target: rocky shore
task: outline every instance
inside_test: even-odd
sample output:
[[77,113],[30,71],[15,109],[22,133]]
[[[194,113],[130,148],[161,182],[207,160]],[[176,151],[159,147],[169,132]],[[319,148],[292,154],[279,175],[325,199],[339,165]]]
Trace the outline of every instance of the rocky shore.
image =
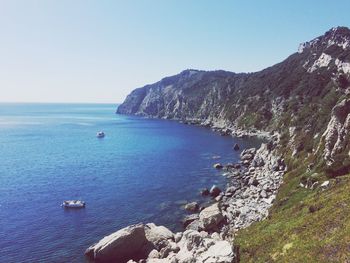
[[[332,178],[349,174],[350,170],[349,158],[350,94],[349,56],[350,30],[345,27],[336,27],[328,31],[323,35],[301,45],[299,50],[280,63],[255,73],[239,74],[223,71],[203,71],[190,69],[132,91],[118,108],[116,113],[154,118],[160,118],[174,120],[187,124],[209,127],[223,135],[231,135],[237,137],[255,136],[264,138],[267,142],[258,149],[243,149],[238,145],[233,146],[233,150],[242,150],[240,164],[213,164],[214,169],[222,169],[228,178],[228,186],[223,190],[213,187],[202,191],[202,195],[212,196],[213,202],[209,207],[200,208],[195,204],[188,204],[187,210],[194,212],[184,219],[185,231],[166,240],[171,244],[143,256],[141,262],[239,262],[239,249],[235,245],[235,232],[267,217],[287,169],[284,160],[279,154],[293,158],[291,165],[307,170],[299,174],[300,184],[297,189],[290,181],[285,183],[293,189],[284,199],[289,207],[282,204],[279,212],[280,218],[270,220],[275,224],[272,245],[265,246],[263,237],[245,256],[255,260],[264,254],[267,261],[289,262],[295,260],[296,253],[282,253],[275,248],[280,245],[279,231],[286,236],[281,218],[294,217],[293,233],[297,237],[293,248],[299,256],[298,262],[304,262],[313,250],[313,257],[321,262],[328,262],[331,254],[339,260],[345,252],[340,247],[346,247],[346,239],[339,243],[329,240],[337,240],[345,234],[328,231],[326,235],[330,243],[327,249],[320,249],[319,241],[323,236],[307,243],[309,250],[300,245],[310,233],[319,232],[319,226],[314,221],[320,220],[323,226],[334,225],[326,220],[327,215],[316,217],[306,217],[301,220],[287,209],[294,207],[293,211],[299,209],[299,203],[293,201],[290,197],[298,195],[300,189],[315,189],[319,181],[321,189],[329,187],[330,181],[321,182],[325,176]],[[310,195],[306,199],[313,202],[319,202]],[[259,230],[258,235],[266,238],[267,234]],[[309,212],[316,211],[312,204]],[[309,231],[304,225],[313,226]],[[333,229],[341,229],[340,224]],[[332,199],[330,194],[326,200]],[[293,244],[291,239],[288,246]],[[341,197],[340,193],[333,193]]]
[[[150,263],[155,262],[187,263],[202,262],[217,262],[226,263],[239,262],[239,248],[234,245],[235,234],[239,229],[247,227],[254,222],[265,219],[268,215],[268,209],[272,206],[279,187],[283,180],[283,176],[287,168],[283,159],[277,156],[275,149],[279,140],[279,135],[262,134],[265,138],[269,138],[268,143],[263,143],[259,149],[251,148],[242,150],[240,162],[235,164],[216,164],[215,169],[222,169],[228,180],[226,189],[222,190],[214,186],[210,189],[201,190],[202,195],[211,195],[213,203],[207,207],[201,209],[196,202],[185,205],[187,210],[195,213],[186,216],[183,221],[184,232],[173,233],[164,226],[157,226],[153,223],[132,225],[122,229],[102,239],[97,243],[88,248],[85,253],[90,259],[96,262],[146,262]],[[224,135],[230,135],[237,136],[238,132],[230,128],[223,128],[218,125],[209,124],[212,128]],[[251,132],[238,131],[241,136],[250,136]],[[204,122],[197,123],[189,123],[210,126]],[[259,131],[254,131],[255,136]]]

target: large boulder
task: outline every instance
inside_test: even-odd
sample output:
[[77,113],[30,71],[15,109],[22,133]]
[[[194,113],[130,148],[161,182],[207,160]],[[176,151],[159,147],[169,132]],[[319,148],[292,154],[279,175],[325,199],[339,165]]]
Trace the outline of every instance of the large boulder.
[[219,206],[218,203],[216,203],[202,210],[199,215],[199,219],[201,223],[203,226],[204,230],[209,231],[218,229],[218,228],[220,224],[224,219],[223,215]]
[[145,228],[145,233],[146,239],[150,242],[158,249],[162,248],[166,242],[166,241],[170,239],[172,240],[174,237],[174,233],[167,228],[163,226],[157,226],[153,223],[150,223],[145,225],[144,230]]
[[84,253],[91,259],[97,262],[125,262],[130,259],[137,259],[145,257],[143,254],[143,248],[148,242],[146,238],[144,226],[143,224],[138,224],[129,226],[107,236],[102,239],[97,243],[89,247]]

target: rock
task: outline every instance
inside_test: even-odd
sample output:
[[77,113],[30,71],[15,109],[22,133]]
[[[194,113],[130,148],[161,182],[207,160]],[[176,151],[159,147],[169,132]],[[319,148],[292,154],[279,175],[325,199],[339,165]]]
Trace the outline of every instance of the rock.
[[262,200],[268,204],[272,204],[274,200],[276,197],[275,195],[271,195],[269,198],[265,198]]
[[233,147],[234,150],[237,151],[241,148],[239,146],[236,142]]
[[256,153],[256,148],[248,148],[250,149],[246,149],[242,151],[241,156],[241,157],[245,156],[245,155],[254,157],[254,156]]
[[216,203],[208,207],[201,211],[199,215],[199,219],[202,224],[205,231],[208,231],[217,229],[221,222],[222,223],[224,219],[224,218],[218,204]]
[[151,242],[157,249],[159,249],[164,246],[164,241],[171,239],[173,239],[174,235],[170,230],[163,226],[156,226],[155,224],[151,223],[145,225],[145,233],[147,240]]
[[323,182],[320,186],[321,188],[325,189],[329,187],[330,183],[330,181],[326,180],[328,181]]
[[251,161],[254,157],[254,155],[249,153],[247,153],[243,155],[242,154],[241,159],[243,161]]
[[195,220],[191,222],[191,223],[187,225],[186,230],[192,230],[199,231],[203,230],[203,226],[201,221],[198,219]]
[[240,188],[235,186],[231,186],[226,189],[226,193],[234,193]]
[[203,238],[207,238],[209,236],[208,232],[204,231],[201,231],[200,234],[202,237]]
[[242,164],[246,166],[250,165],[250,160],[244,160],[243,159]]
[[102,239],[97,243],[89,247],[84,253],[91,259],[95,261],[102,262],[125,262],[130,259],[135,259],[144,258],[147,256],[143,254],[142,249],[148,242],[146,238],[144,226],[140,224],[129,226],[107,236]]
[[238,169],[242,168],[241,167],[241,165],[237,163],[236,165],[235,163],[233,168]]
[[212,197],[216,197],[217,196],[221,193],[221,189],[215,185],[213,185],[210,190],[210,194]]
[[199,219],[199,214],[193,214],[185,216],[183,220],[182,221],[184,227],[186,227],[191,223],[194,221]]
[[248,185],[252,185],[255,186],[259,185],[259,181],[258,180],[254,178],[250,178],[248,184]]
[[279,171],[279,167],[280,168],[278,163],[276,162],[277,163],[273,164],[272,169],[274,171]]
[[170,246],[171,245],[167,246],[166,246],[162,248],[159,252],[160,258],[165,258],[170,254],[168,253],[172,252]]
[[174,236],[174,241],[177,243],[181,240],[183,233],[181,232],[177,232]]
[[309,207],[309,212],[312,213],[316,212],[318,209],[316,206],[312,205],[310,206]]
[[327,128],[322,137],[325,141],[323,154],[325,159],[328,166],[331,166],[335,161],[335,156],[345,150],[349,140],[350,128],[350,98],[346,98],[334,106],[331,113],[331,118],[327,126]]
[[265,163],[262,157],[258,156],[255,156],[252,162],[252,166],[256,167],[260,167],[265,165]]
[[185,208],[186,210],[191,212],[195,212],[199,210],[199,206],[197,202],[192,202],[187,204],[186,203]]
[[228,263],[232,263],[235,257],[233,249],[231,245],[228,241],[216,241],[213,245],[209,247],[207,251],[201,254],[199,258],[198,257],[197,262],[213,262]]
[[249,169],[249,173],[254,173],[255,172],[255,168],[254,167],[250,167]]
[[198,247],[201,243],[203,239],[198,231],[192,230],[187,230],[183,233],[183,237],[181,241],[182,241],[185,243],[186,247],[189,251],[193,249],[194,248]]
[[263,190],[260,192],[260,196],[263,198],[267,198],[267,194],[265,190]]
[[174,242],[170,242],[169,244],[169,248],[171,252],[177,253],[180,249],[178,245]]
[[215,196],[215,201],[218,202],[222,200],[223,198],[223,194],[222,193],[220,194],[216,197]]
[[160,256],[159,252],[155,249],[154,249],[149,253],[148,258],[159,258]]
[[223,167],[223,165],[219,163],[217,163],[212,166],[217,169],[222,169]]
[[219,241],[221,239],[219,233],[215,232],[214,231],[211,235],[211,238],[217,241]]
[[226,176],[230,178],[235,177],[240,177],[241,175],[242,174],[238,171],[233,171],[235,172],[231,172]]
[[200,193],[201,193],[202,196],[208,196],[210,193],[209,189],[207,188],[203,189],[202,189]]
[[152,259],[149,259],[148,258],[147,263],[173,263],[170,261],[166,258],[161,259],[155,258],[150,258]]

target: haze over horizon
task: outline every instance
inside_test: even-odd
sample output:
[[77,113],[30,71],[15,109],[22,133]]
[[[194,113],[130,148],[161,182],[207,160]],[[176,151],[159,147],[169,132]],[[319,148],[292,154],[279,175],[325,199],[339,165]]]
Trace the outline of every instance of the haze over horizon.
[[256,0],[247,2],[229,1],[212,2],[208,1],[105,1],[71,1],[66,0],[58,2],[38,1],[0,1],[0,30],[2,38],[0,45],[0,86],[1,91],[0,102],[77,102],[120,103],[131,90],[157,81],[166,76],[173,75],[189,68],[205,70],[215,70],[219,69],[237,72],[249,72],[258,71],[281,61],[297,50],[299,43],[313,39],[335,26],[350,26],[350,18],[348,14],[350,3],[344,0],[335,2],[329,1],[307,2],[299,0],[287,3],[274,0],[264,2]]

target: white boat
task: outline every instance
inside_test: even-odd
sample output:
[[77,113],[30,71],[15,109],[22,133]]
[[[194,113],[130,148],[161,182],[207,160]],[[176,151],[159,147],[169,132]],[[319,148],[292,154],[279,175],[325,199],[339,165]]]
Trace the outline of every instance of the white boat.
[[104,138],[105,137],[105,133],[102,131],[101,131],[97,133],[96,136],[98,138]]
[[84,208],[85,206],[85,202],[80,200],[68,200],[66,201],[62,201],[64,202],[60,205],[63,207],[70,208]]

